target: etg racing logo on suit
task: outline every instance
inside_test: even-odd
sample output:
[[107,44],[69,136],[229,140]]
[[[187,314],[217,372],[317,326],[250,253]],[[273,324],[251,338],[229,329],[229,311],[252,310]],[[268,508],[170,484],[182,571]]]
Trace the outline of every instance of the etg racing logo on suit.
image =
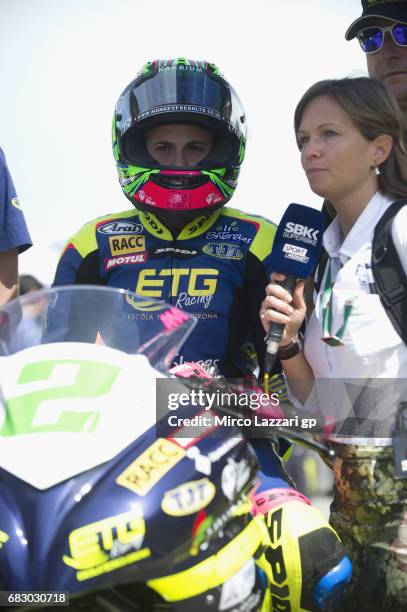
[[124,236],[109,237],[110,250],[112,255],[121,255],[138,252],[145,251],[145,237],[138,235],[122,235]]
[[202,249],[205,254],[218,258],[224,259],[239,260],[243,259],[243,251],[239,246],[231,244],[223,243],[208,243]]
[[[145,268],[140,271],[135,292],[141,296],[162,299],[168,299],[168,297],[176,297],[175,306],[182,309],[195,305],[201,305],[207,309],[216,291],[218,280],[219,271],[217,269],[205,268],[179,268],[163,269],[159,271],[153,268]],[[166,279],[169,279],[170,283],[166,283]]]
[[98,227],[97,231],[102,234],[119,235],[131,233],[140,234],[143,230],[142,225],[131,222],[121,221],[116,221],[105,224]]

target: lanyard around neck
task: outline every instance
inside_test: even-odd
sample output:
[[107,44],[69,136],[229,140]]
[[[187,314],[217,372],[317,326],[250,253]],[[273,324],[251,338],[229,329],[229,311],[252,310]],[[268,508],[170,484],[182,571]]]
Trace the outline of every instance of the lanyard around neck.
[[329,260],[324,290],[322,296],[322,318],[323,336],[321,339],[326,343],[333,347],[339,346],[343,345],[342,339],[344,335],[353,306],[353,299],[349,299],[345,301],[344,317],[343,322],[335,334],[331,333],[332,323],[333,297],[333,288],[334,284],[331,278],[331,260]]

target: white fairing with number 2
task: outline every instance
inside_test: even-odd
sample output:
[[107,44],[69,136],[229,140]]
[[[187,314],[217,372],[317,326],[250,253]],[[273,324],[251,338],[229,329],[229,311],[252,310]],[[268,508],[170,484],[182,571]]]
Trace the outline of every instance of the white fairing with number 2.
[[0,359],[1,384],[0,407],[0,454],[2,468],[39,489],[44,489],[111,459],[154,424],[156,419],[155,408],[156,379],[163,376],[151,366],[144,355],[132,355],[104,346],[71,342],[39,345]]

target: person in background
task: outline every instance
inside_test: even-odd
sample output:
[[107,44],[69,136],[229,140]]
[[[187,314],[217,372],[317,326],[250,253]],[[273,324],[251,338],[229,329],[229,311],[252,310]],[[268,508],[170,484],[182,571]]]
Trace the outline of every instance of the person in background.
[[46,297],[42,295],[38,296],[34,294],[45,286],[37,279],[31,275],[20,275],[19,282],[20,296],[28,296],[23,302],[23,307],[22,311],[23,315],[22,319],[18,326],[17,333],[11,341],[10,346],[13,353],[24,348],[40,343],[43,330],[43,320],[45,315],[48,302]]
[[23,213],[20,206],[9,170],[8,169],[3,151],[0,148],[0,306],[18,295],[18,254],[28,249],[32,244]]
[[[345,33],[345,37],[348,41],[357,39],[366,57],[368,71],[371,77],[381,80],[384,84],[395,97],[407,123],[407,0],[362,0],[362,15],[351,24]],[[324,202],[322,209],[324,213],[327,227],[336,214],[335,210],[330,206],[328,202]],[[312,302],[313,282],[306,284],[307,307],[310,312],[313,307]],[[326,473],[325,466],[319,467]]]
[[20,295],[25,295],[41,289],[45,286],[37,279],[38,278],[28,274],[24,274],[19,276],[19,283]]
[[[305,93],[296,108],[294,123],[302,164],[312,190],[329,201],[337,215],[324,233],[323,243],[329,258],[315,302],[315,308],[307,325],[304,344],[298,334],[307,312],[303,296],[304,282],[299,282],[292,297],[276,281],[284,279],[282,275],[274,274],[266,290],[267,296],[262,305],[261,316],[266,331],[271,321],[286,324],[280,347],[288,354],[282,365],[292,398],[308,409],[328,415],[336,415],[342,438],[335,437],[336,458],[334,462],[335,496],[331,509],[331,523],[341,537],[353,563],[354,581],[345,598],[344,610],[400,612],[407,609],[407,575],[404,568],[405,545],[394,545],[407,505],[407,480],[396,481],[391,436],[399,401],[404,397],[403,380],[407,378],[407,347],[394,328],[377,294],[371,293],[369,270],[372,254],[373,232],[378,221],[395,200],[407,198],[407,146],[403,116],[394,98],[379,80],[366,78],[319,81]],[[369,388],[358,396],[360,406],[351,405],[357,419],[339,424],[352,398],[347,398],[345,391],[353,392],[359,379],[393,381],[392,394],[379,404],[375,395],[369,403]],[[407,207],[403,206],[394,218],[392,237],[403,268],[407,272]],[[388,411],[387,415],[381,412],[382,406]],[[341,381],[349,383],[346,389]]]
[[361,0],[363,10],[362,15],[352,23],[346,32],[345,37],[347,41],[357,38],[363,51],[365,52],[368,70],[371,77],[381,80],[395,97],[406,119],[407,119],[407,0]]
[[[356,38],[365,54],[369,75],[382,81],[395,97],[407,122],[407,0],[362,0],[362,15],[351,24],[345,34],[346,41],[352,40]],[[323,208],[327,226],[335,215],[335,211],[325,201]]]

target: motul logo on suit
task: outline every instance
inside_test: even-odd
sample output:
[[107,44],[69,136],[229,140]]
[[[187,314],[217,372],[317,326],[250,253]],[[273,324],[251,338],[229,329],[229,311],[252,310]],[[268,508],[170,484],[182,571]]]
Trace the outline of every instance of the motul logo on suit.
[[146,253],[136,254],[116,257],[109,259],[105,260],[105,271],[121,265],[143,263],[147,261]]

